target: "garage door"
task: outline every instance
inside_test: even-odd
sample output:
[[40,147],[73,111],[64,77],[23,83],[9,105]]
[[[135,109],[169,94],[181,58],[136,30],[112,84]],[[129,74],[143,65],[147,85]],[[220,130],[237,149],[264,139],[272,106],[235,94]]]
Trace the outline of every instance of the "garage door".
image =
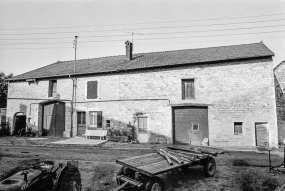
[[174,118],[173,116],[174,123],[173,121],[174,127],[173,126],[174,131],[173,133],[174,135],[174,143],[177,144],[186,144],[201,145],[204,138],[208,138],[209,136],[208,123],[208,111],[207,107],[186,107],[184,108],[174,108],[173,111]]

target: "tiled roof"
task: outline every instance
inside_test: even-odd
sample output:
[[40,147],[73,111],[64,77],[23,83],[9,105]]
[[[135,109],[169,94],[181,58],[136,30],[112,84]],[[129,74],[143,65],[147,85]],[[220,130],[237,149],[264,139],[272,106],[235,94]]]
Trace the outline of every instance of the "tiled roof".
[[[206,48],[178,50],[161,52],[144,53],[134,54],[132,60],[128,61],[124,55],[89,59],[77,60],[76,65],[76,75],[89,74],[95,74],[109,72],[114,72],[138,69],[143,69],[157,67],[175,66],[183,64],[210,63],[208,62],[232,60],[247,58],[254,58],[268,56],[274,56],[274,53],[270,50],[262,43],[257,43],[249,44],[226,46]],[[65,76],[74,74],[74,61],[61,61],[54,63],[14,77],[9,80],[17,80],[30,79]]]

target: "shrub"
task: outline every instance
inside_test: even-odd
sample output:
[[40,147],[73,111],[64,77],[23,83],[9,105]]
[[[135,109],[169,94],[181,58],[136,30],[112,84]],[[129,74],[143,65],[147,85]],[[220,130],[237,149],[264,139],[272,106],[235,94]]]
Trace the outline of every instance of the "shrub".
[[262,191],[275,190],[277,187],[279,183],[278,180],[274,179],[273,177],[269,177],[265,175],[261,175],[256,172],[247,172],[241,174],[241,187],[243,191]]

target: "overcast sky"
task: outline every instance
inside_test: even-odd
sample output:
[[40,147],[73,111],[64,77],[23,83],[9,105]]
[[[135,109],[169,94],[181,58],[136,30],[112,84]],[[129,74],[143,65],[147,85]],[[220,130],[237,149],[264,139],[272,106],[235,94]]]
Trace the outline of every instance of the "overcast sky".
[[74,36],[78,35],[77,59],[84,59],[125,54],[124,41],[129,40],[134,42],[134,53],[151,52],[221,46],[262,42],[276,54],[273,59],[274,67],[285,59],[285,0],[279,0],[177,0],[100,0],[84,0],[0,0],[0,71],[17,75],[60,61],[66,61],[75,59],[75,52],[73,47]]

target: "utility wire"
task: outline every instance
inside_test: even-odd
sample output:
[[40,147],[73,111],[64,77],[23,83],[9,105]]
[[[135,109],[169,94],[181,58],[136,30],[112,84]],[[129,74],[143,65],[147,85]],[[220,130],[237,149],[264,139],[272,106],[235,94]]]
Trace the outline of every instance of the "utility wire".
[[[212,42],[229,41],[247,40],[250,40],[247,38],[243,38],[241,39],[232,39],[216,40],[218,39],[213,40],[201,41],[181,42],[162,43],[154,43],[140,44],[138,43],[135,45],[139,46],[148,45],[165,44],[188,44],[193,43],[208,42]],[[0,49],[21,49],[23,50],[28,49],[26,50],[33,49],[61,49],[65,48],[70,49],[70,47],[51,47],[45,48],[41,47],[33,48],[1,48],[0,46]],[[84,48],[101,47],[111,47],[115,46],[117,47],[122,46],[122,44],[120,45],[109,45],[91,46],[80,46],[80,48]],[[263,39],[276,38],[285,37],[285,35],[278,35],[280,36],[275,36],[271,37],[271,36],[257,38],[250,38],[253,39]]]
[[[224,34],[210,35],[203,35],[189,36],[171,37],[162,37],[152,38],[136,39],[136,41],[153,40],[170,39],[179,39],[183,38],[185,39],[189,38],[202,37],[208,37],[225,36],[231,36],[253,34],[260,34],[269,33],[284,32],[285,30],[276,30],[278,31],[273,31],[259,32],[241,33]],[[34,44],[71,44],[71,42],[51,42],[47,43],[18,43],[4,44],[0,44],[0,46],[3,45],[17,45]],[[96,41],[81,41],[80,43],[101,42],[118,42],[118,41],[122,42],[122,40],[100,40]]]
[[78,33],[87,33],[104,32],[119,31],[126,30],[124,31],[143,30],[161,29],[176,28],[185,28],[192,27],[211,26],[221,26],[230,25],[243,24],[262,23],[276,21],[281,21],[285,20],[285,19],[275,19],[273,20],[260,21],[242,22],[223,23],[208,24],[204,24],[183,26],[174,26],[156,27],[142,28],[124,29],[115,29],[103,30],[85,31],[76,31],[70,32],[72,31],[64,32],[56,32],[38,33],[30,33],[10,34],[8,33],[4,34],[0,34],[0,36],[4,36],[19,35],[40,35],[45,34],[43,35],[50,34],[68,34],[73,33],[71,34]]
[[83,26],[59,27],[48,27],[30,28],[23,28],[5,29],[0,29],[1,30],[29,30],[34,29],[32,30],[43,29],[56,29],[75,28],[86,28],[90,27],[107,26],[118,26],[135,25],[150,24],[169,23],[189,22],[202,21],[222,20],[233,19],[252,18],[264,17],[269,16],[273,16],[284,15],[285,13],[281,13],[279,14],[273,14],[257,15],[249,16],[233,17],[215,18],[201,19],[183,20],[168,21],[160,22],[152,22],[134,23],[130,23],[112,24],[97,25],[91,26]]
[[[272,26],[268,26],[252,27],[245,27],[230,29],[223,29],[205,30],[196,30],[188,31],[172,32],[154,33],[144,33],[144,35],[160,35],[177,34],[193,32],[197,32],[201,33],[201,32],[226,31],[242,30],[247,29],[257,29],[266,28],[277,27],[281,27],[285,26],[285,25],[270,25]],[[3,40],[9,40],[13,41],[20,40],[47,40],[64,39],[71,39],[71,37],[60,37],[54,38],[54,37],[52,38],[33,38],[15,39],[0,39],[0,41]],[[117,37],[130,36],[128,35],[103,35],[99,36],[83,36],[80,38],[86,38],[95,37],[100,38],[113,37]]]

